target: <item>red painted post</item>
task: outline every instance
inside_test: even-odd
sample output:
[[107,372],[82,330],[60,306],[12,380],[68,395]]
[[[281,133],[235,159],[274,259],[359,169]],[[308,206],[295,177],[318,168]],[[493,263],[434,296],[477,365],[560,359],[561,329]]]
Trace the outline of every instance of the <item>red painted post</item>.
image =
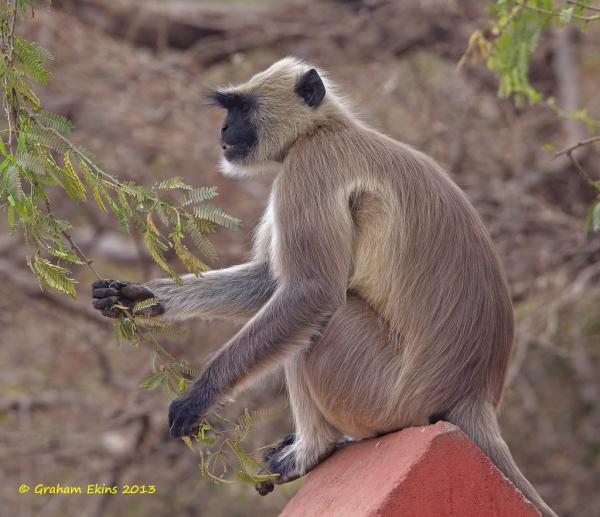
[[539,512],[500,472],[480,450],[454,425],[444,422],[440,422],[434,425],[408,429],[378,438],[366,440],[344,447],[310,473],[302,487],[281,513],[281,517],[540,517]]

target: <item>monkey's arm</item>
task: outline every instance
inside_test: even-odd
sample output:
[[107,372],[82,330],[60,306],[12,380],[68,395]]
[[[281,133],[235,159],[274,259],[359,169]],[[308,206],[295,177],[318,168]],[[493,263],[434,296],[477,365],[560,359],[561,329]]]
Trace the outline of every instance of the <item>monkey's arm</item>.
[[351,264],[352,234],[352,222],[346,201],[332,197],[308,200],[308,196],[294,196],[294,199],[285,198],[285,212],[276,215],[277,239],[278,244],[275,255],[278,286],[272,298],[220,351],[208,365],[205,371],[186,394],[172,402],[169,412],[169,422],[172,438],[191,434],[198,419],[209,411],[217,401],[259,372],[274,366],[288,355],[309,344],[311,338],[321,330],[335,311],[344,303]]
[[111,307],[116,303],[130,307],[139,301],[153,297],[158,299],[159,305],[148,309],[151,316],[163,314],[170,319],[183,319],[196,316],[203,317],[250,317],[260,309],[274,293],[275,281],[268,264],[260,262],[250,262],[238,266],[207,272],[200,278],[190,275],[183,276],[183,285],[179,285],[170,279],[159,279],[142,284],[105,280],[94,283],[92,294],[95,299],[93,306],[109,317],[116,317],[119,312]]
[[165,317],[172,319],[183,319],[193,317],[203,317],[246,318],[252,316],[265,304],[275,291],[275,280],[267,263],[247,263],[238,266],[207,272],[199,278],[192,275],[183,276],[184,284],[180,286],[169,279],[154,280],[144,284],[158,299],[165,310]]

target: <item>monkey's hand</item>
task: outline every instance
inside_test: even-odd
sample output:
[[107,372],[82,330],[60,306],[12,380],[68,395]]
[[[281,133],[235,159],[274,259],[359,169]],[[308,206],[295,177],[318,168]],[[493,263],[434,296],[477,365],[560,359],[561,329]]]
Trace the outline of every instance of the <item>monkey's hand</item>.
[[192,435],[196,433],[199,422],[209,411],[214,404],[216,398],[211,394],[211,390],[203,388],[203,379],[201,376],[194,384],[190,390],[183,395],[172,401],[169,407],[169,418],[170,436],[173,438],[179,438]]
[[[94,299],[93,304],[94,308],[102,312],[103,315],[112,318],[117,318],[121,312],[115,305],[120,305],[131,309],[138,303],[147,299],[154,298],[154,294],[148,289],[140,284],[115,280],[98,280],[92,284],[92,296]],[[147,316],[157,316],[164,313],[164,308],[160,303],[156,303],[135,313]]]

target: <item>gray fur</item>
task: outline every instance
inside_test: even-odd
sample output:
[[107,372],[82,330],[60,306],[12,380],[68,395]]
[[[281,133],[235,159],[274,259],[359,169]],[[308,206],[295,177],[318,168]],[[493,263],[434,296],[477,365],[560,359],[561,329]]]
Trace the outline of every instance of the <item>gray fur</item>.
[[169,317],[253,316],[213,358],[189,392],[172,403],[169,416],[173,437],[193,433],[193,425],[218,401],[261,373],[284,365],[295,426],[295,439],[274,451],[268,461],[283,482],[304,474],[330,453],[344,435],[359,439],[422,424],[442,416],[460,427],[546,517],[556,516],[518,469],[500,435],[496,414],[501,398],[513,341],[514,323],[510,296],[498,257],[486,228],[462,191],[433,159],[368,127],[352,115],[322,71],[318,71],[327,91],[318,107],[310,107],[294,92],[297,81],[312,67],[289,57],[228,92],[252,93],[259,107],[253,114],[259,137],[255,148],[239,162],[224,162],[224,172],[250,175],[262,172],[275,175],[270,201],[256,236],[253,263],[212,273],[177,286],[166,279],[145,284],[159,298]]

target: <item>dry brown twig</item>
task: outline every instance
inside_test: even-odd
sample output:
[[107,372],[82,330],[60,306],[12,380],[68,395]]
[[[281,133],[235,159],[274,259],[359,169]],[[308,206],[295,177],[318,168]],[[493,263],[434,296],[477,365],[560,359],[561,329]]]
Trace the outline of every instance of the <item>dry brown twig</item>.
[[595,182],[583,167],[573,154],[575,150],[585,146],[592,145],[600,141],[600,135],[598,135],[593,137],[580,141],[570,146],[555,153],[553,159],[557,158],[564,155],[569,158],[584,181],[592,187],[596,188]]

